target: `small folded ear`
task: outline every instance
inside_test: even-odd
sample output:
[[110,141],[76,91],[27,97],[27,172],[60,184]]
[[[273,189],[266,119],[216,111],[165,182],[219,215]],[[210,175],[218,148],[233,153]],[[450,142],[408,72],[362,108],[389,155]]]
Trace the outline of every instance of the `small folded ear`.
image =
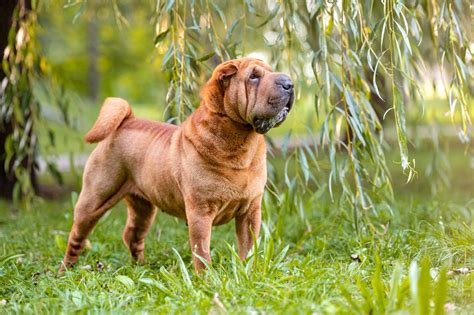
[[201,96],[207,107],[218,113],[224,113],[224,98],[225,92],[230,83],[230,78],[238,72],[239,60],[230,60],[217,66],[213,73],[211,77],[204,87],[201,92]]
[[222,64],[217,67],[214,73],[215,79],[216,79],[218,84],[222,91],[225,91],[229,83],[230,78],[235,74],[237,73],[238,69],[236,63],[235,65],[235,61],[231,60],[226,62]]

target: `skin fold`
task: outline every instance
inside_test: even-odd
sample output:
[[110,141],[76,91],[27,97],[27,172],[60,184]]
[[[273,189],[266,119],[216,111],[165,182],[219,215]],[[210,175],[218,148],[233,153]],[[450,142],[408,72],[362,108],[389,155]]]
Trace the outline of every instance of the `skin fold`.
[[239,257],[244,260],[253,245],[252,233],[258,238],[261,222],[261,205],[266,179],[266,149],[263,133],[282,123],[292,106],[294,98],[293,84],[287,75],[273,72],[269,66],[259,59],[245,58],[225,62],[217,67],[201,93],[202,100],[200,106],[180,126],[134,118],[129,103],[119,98],[106,98],[95,124],[85,137],[86,142],[98,143],[87,162],[83,177],[83,187],[74,211],[74,220],[69,237],[65,256],[60,271],[75,264],[85,245],[88,236],[100,218],[120,200],[125,199],[128,210],[128,218],[123,234],[123,240],[133,258],[140,262],[144,262],[144,239],[156,216],[157,208],[171,215],[187,221],[194,266],[197,271],[205,267],[197,255],[211,263],[210,246],[212,226],[226,223],[235,218]]

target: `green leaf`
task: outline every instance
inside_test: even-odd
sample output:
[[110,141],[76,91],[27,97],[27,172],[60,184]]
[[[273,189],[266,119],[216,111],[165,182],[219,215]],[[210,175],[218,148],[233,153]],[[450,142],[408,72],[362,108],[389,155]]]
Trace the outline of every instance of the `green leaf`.
[[148,278],[141,278],[140,277],[139,282],[142,283],[150,285],[156,285],[156,280]]
[[227,24],[224,12],[221,9],[215,2],[212,2],[212,5],[217,13],[219,17],[224,25],[224,28],[227,29]]
[[2,259],[4,260],[0,261],[0,265],[5,265],[8,261],[12,260],[25,256],[25,254],[14,254],[6,257],[2,257]]
[[75,291],[71,293],[71,298],[70,300],[78,307],[82,307],[83,305],[83,300],[84,296],[82,292],[78,290]]
[[448,271],[447,267],[443,267],[439,272],[435,290],[434,303],[435,304],[434,309],[434,315],[443,315],[444,313],[444,306],[446,302],[448,288],[447,277],[447,271]]
[[411,56],[413,54],[412,52],[411,45],[410,41],[406,32],[403,28],[399,23],[395,21],[396,24],[402,36],[404,43],[405,41],[405,45],[408,49]]
[[174,51],[174,47],[173,46],[169,46],[169,47],[163,58],[162,63],[162,67],[165,68],[168,63],[173,55]]
[[55,234],[55,243],[58,248],[61,252],[64,252],[66,249],[66,242],[63,235],[61,235],[57,234],[56,236]]
[[238,18],[239,19],[234,20],[227,32],[225,37],[225,41],[228,42],[230,41],[233,34],[239,23],[242,19],[242,17]]
[[133,280],[127,276],[123,275],[118,275],[115,277],[117,281],[124,285],[127,289],[131,290],[134,288],[135,284]]
[[275,4],[275,5],[271,12],[270,13],[263,22],[256,27],[256,28],[260,28],[264,26],[270,22],[278,13],[280,8],[280,6],[279,4]]
[[56,164],[52,162],[48,162],[47,164],[48,170],[57,182],[61,185],[64,183],[62,173],[57,169],[57,165]]
[[197,61],[202,62],[203,62],[209,59],[215,55],[215,54],[214,50],[213,52],[210,52],[210,53],[203,56],[198,59],[197,60]]
[[192,284],[190,276],[188,271],[179,253],[178,252],[175,248],[172,248],[172,249],[176,256],[178,260],[178,265],[181,271],[182,276],[185,283],[187,287],[191,288],[192,286]]
[[155,37],[154,43],[155,47],[157,47],[159,43],[165,39],[170,30],[170,28],[168,28],[168,29],[162,32]]
[[72,209],[74,209],[77,202],[78,196],[77,192],[76,191],[72,191],[74,192],[71,192],[70,198],[71,204]]
[[301,149],[299,149],[299,161],[301,165],[301,169],[302,169],[305,181],[306,184],[309,180],[310,168],[308,164],[308,161],[306,157],[305,152]]
[[386,301],[385,294],[384,285],[382,277],[382,267],[380,258],[378,254],[377,254],[375,258],[375,265],[376,263],[374,275],[372,278],[372,286],[375,298],[377,310],[377,313],[382,314],[385,312],[385,299]]
[[431,289],[430,266],[430,262],[428,257],[424,257],[421,264],[420,276],[418,280],[418,297],[417,301],[418,307],[418,314],[430,314],[430,305]]
[[339,287],[340,290],[343,296],[349,303],[354,311],[358,313],[364,313],[359,307],[361,303],[358,300],[357,302],[355,301],[354,300],[351,293],[347,290],[348,284],[344,284],[343,286],[342,283]]
[[49,144],[54,147],[56,145],[55,142],[55,134],[53,130],[48,128],[47,132],[49,141]]
[[402,287],[401,288],[402,282],[402,277],[403,271],[401,263],[397,263],[392,273],[390,281],[390,292],[388,300],[389,304],[387,308],[387,312],[392,312],[398,308],[399,297]]

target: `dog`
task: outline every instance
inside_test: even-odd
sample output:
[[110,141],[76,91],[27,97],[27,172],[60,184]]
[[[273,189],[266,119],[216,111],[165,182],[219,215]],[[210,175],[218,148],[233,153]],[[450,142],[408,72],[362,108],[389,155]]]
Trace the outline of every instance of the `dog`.
[[87,161],[83,176],[83,186],[74,210],[74,219],[60,272],[75,264],[86,243],[88,235],[101,217],[122,198],[126,200],[128,216],[122,239],[136,262],[143,263],[144,255],[145,237],[156,216],[157,208],[187,222],[194,267],[197,272],[206,267],[201,258],[211,263],[210,249],[211,231],[213,225],[224,224],[235,218],[239,258],[244,260],[253,245],[253,237],[258,237],[261,223],[261,206],[266,180],[266,147],[263,134],[284,121],[292,107],[295,93],[292,80],[286,74],[273,72],[270,66],[258,59],[244,58],[225,62],[216,67],[211,77],[202,90],[200,106],[179,126],[135,118],[128,103],[121,98],[107,98],[92,129],[86,134],[85,139],[88,143],[98,143]]

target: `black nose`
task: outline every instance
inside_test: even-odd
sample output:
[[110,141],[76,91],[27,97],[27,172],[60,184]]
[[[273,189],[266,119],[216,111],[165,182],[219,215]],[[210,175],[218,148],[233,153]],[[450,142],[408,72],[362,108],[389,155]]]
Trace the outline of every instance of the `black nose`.
[[293,89],[294,86],[292,80],[286,75],[280,75],[275,81],[276,85],[278,85],[282,87],[283,89],[288,91],[292,89]]

